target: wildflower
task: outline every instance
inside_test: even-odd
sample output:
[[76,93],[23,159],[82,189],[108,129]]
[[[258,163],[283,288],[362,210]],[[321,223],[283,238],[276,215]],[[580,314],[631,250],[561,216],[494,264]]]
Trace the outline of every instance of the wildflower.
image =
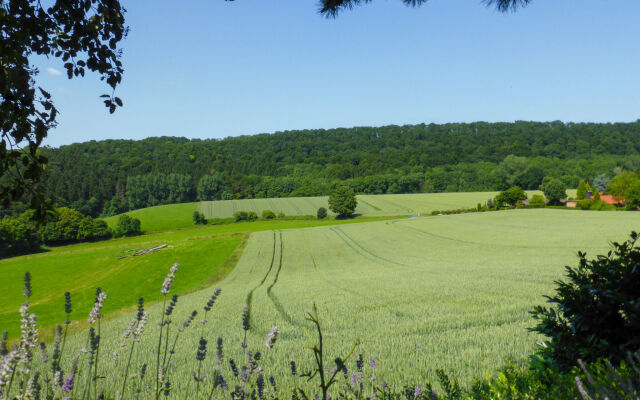
[[297,373],[297,369],[295,361],[291,361],[290,363],[292,376],[295,376]]
[[416,385],[414,389],[414,397],[416,398],[422,395],[422,389],[420,385]]
[[381,388],[384,390],[386,390],[388,386],[386,380],[383,379],[381,384]]
[[2,336],[0,340],[0,356],[4,356],[8,354],[8,349],[7,345],[8,339],[8,333],[7,331],[3,331]]
[[138,301],[138,309],[136,317],[137,321],[139,321],[141,320],[144,313],[144,300],[141,296]]
[[42,363],[47,364],[49,360],[48,351],[47,353],[46,344],[43,342],[41,342],[40,345],[41,353],[41,357]]
[[166,381],[163,388],[163,395],[166,397],[168,397],[170,393],[171,389],[171,385],[169,380],[166,380]]
[[277,339],[278,331],[278,330],[277,326],[274,326],[268,333],[266,339],[265,345],[268,349],[272,349]]
[[63,385],[62,386],[62,392],[69,392],[73,390],[75,379],[73,375],[71,375],[66,378]]
[[31,274],[27,271],[24,276],[24,290],[23,294],[25,298],[29,299],[30,298],[32,294],[31,279]]
[[94,323],[103,316],[100,313],[102,309],[104,301],[107,297],[106,293],[100,290],[97,294],[96,300],[92,309],[89,314],[89,317],[88,322],[90,323]]
[[274,392],[277,391],[277,388],[275,380],[273,376],[270,376],[269,378],[269,382],[273,388]]
[[144,312],[143,312],[142,316],[134,332],[135,341],[139,342],[141,336],[144,332],[146,324],[148,320],[149,314],[150,313],[146,311]]
[[357,387],[357,382],[358,384],[357,377],[356,373],[352,373],[351,376],[350,381],[351,385],[355,390]]
[[214,293],[207,302],[205,306],[204,307],[204,311],[206,312],[210,311],[215,302],[215,301],[220,294],[221,293],[221,289],[217,288],[214,292]]
[[376,360],[373,358],[371,358],[370,361],[370,367],[375,370],[377,367]]
[[0,389],[7,385],[9,381],[13,371],[16,365],[19,360],[19,350],[13,350],[0,359]]
[[181,327],[178,328],[179,333],[185,331],[183,330],[189,327],[195,318],[197,314],[197,311],[194,310],[188,318],[183,322]]
[[265,385],[264,378],[262,374],[261,373],[258,377],[256,384],[257,384],[258,394],[260,399],[262,399],[263,398],[264,386]]
[[247,379],[248,375],[248,371],[246,367],[244,365],[242,368],[242,372],[240,376],[240,380],[244,382]]
[[207,340],[201,337],[199,341],[199,346],[197,351],[196,358],[199,362],[205,360],[207,351],[206,350]]
[[178,299],[178,295],[173,295],[168,307],[167,308],[165,311],[165,315],[169,317],[172,313],[177,303]]
[[168,294],[171,288],[173,281],[175,277],[175,273],[179,270],[178,269],[179,264],[175,263],[170,269],[170,272],[165,279],[162,285],[161,293],[164,295]]
[[244,305],[243,306],[242,319],[243,329],[246,331],[250,330],[249,329],[249,312],[248,305],[246,304]]
[[218,375],[218,383],[223,390],[227,390],[228,388],[228,386],[222,375]]
[[233,359],[229,359],[229,361],[230,367],[235,378],[236,376],[236,379],[239,375],[239,372],[236,364],[234,360]]
[[70,315],[72,312],[71,294],[67,291],[64,295],[65,301],[64,308],[65,306],[65,312],[68,318],[64,321],[66,325],[70,324]]
[[363,366],[364,364],[363,355],[361,354],[359,354],[359,357],[357,361],[356,362],[357,371],[362,371]]
[[221,362],[223,358],[223,340],[220,336],[217,340],[217,345],[216,352],[217,360]]
[[123,339],[128,339],[133,332],[133,330],[136,325],[137,321],[138,322],[135,318],[131,320],[128,326],[122,336]]

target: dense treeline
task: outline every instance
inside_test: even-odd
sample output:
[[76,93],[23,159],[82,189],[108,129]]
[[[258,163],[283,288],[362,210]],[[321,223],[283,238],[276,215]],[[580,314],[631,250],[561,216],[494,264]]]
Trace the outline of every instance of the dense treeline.
[[590,179],[603,174],[611,179],[620,170],[640,170],[640,122],[607,124],[518,121],[514,123],[468,123],[346,128],[342,129],[290,131],[222,139],[203,140],[172,137],[157,137],[139,141],[121,140],[95,141],[42,150],[51,161],[45,181],[47,193],[62,205],[66,205],[91,216],[106,215],[151,205],[205,199],[298,196],[326,194],[339,182],[348,182],[357,193],[390,193],[501,190],[514,185],[536,190],[545,176],[554,176],[573,188],[582,179]]
[[38,226],[32,217],[33,211],[29,210],[15,218],[5,217],[0,219],[0,259],[5,257],[35,252],[39,250],[42,244],[53,245],[61,245],[80,242],[102,240],[112,237],[112,231],[103,220],[90,218],[75,210],[64,207],[56,210],[56,212],[48,216],[47,222]]

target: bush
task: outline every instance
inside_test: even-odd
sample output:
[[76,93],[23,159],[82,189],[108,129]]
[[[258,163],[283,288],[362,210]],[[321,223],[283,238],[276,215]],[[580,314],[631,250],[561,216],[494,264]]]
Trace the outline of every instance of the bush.
[[324,207],[320,207],[317,211],[317,219],[323,219],[327,217],[327,209]]
[[127,214],[124,214],[119,217],[116,229],[114,233],[114,237],[129,236],[133,236],[142,234],[141,227],[141,223],[138,218],[132,217]]
[[496,207],[500,208],[507,207],[512,207],[516,205],[518,201],[526,200],[527,196],[525,192],[518,186],[514,186],[498,194],[495,198],[495,203]]
[[84,241],[101,240],[108,239],[112,236],[112,232],[105,221],[97,219],[95,220],[90,217],[85,217],[81,222],[78,230],[77,241]]
[[34,252],[40,250],[40,236],[34,223],[30,221],[27,217],[23,216],[19,218],[4,218],[0,219],[0,258],[2,258]]
[[285,216],[286,216],[284,212],[280,211],[279,211],[277,215],[277,218],[285,218]]
[[256,213],[252,211],[248,212],[244,211],[234,212],[234,218],[236,222],[247,221],[255,221],[258,217]]
[[276,218],[276,217],[275,213],[271,210],[263,210],[262,214],[262,218],[265,219],[272,219]]
[[536,194],[531,197],[529,204],[531,206],[535,206],[542,207],[546,205],[546,202],[544,196],[539,194]]
[[577,268],[567,267],[568,282],[557,281],[556,295],[548,298],[548,302],[555,305],[551,308],[538,306],[531,312],[538,323],[533,330],[549,338],[540,350],[540,355],[565,370],[573,366],[578,358],[590,361],[602,358],[607,358],[615,362],[623,360],[629,352],[636,352],[640,347],[640,291],[640,248],[637,244],[638,236],[637,232],[632,232],[630,239],[623,244],[613,243],[613,250],[592,260],[586,260],[586,253],[578,252],[579,263]]
[[333,191],[332,191],[329,197],[329,207],[339,218],[343,218],[352,216],[357,206],[357,202],[355,194],[353,190],[347,186],[339,186]]
[[199,225],[205,225],[207,224],[207,220],[203,213],[200,213],[200,212],[196,210],[193,214],[193,218],[194,224]]

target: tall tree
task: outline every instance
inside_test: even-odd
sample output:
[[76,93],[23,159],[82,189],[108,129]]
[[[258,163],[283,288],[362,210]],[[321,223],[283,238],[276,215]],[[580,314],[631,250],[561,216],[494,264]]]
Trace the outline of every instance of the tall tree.
[[0,0],[0,202],[4,207],[28,193],[31,197],[31,207],[37,210],[36,217],[43,217],[46,207],[44,195],[35,186],[42,176],[47,159],[37,151],[51,128],[56,126],[57,111],[50,93],[36,84],[38,69],[31,65],[33,56],[44,56],[62,60],[69,79],[85,75],[86,70],[97,72],[110,88],[110,93],[102,95],[106,106],[112,114],[118,106],[122,106],[122,101],[114,95],[115,88],[121,82],[122,74],[121,52],[117,47],[128,31],[124,18],[125,10],[118,0],[93,0],[55,1],[51,7],[45,8],[39,0]]
[[[320,12],[325,15],[332,17],[337,16],[340,11],[347,9],[352,9],[353,7],[372,2],[372,0],[322,0],[321,3]],[[498,11],[505,12],[510,10],[514,10],[527,5],[533,0],[483,0],[483,2],[489,6],[494,6]],[[415,7],[425,3],[429,0],[401,0],[404,4]]]

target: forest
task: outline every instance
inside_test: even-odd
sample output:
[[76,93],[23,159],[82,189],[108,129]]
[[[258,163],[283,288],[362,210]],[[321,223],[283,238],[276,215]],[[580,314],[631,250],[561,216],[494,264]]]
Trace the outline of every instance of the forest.
[[[624,170],[636,171],[640,169],[640,120],[629,123],[583,123],[545,122],[420,124],[415,125],[306,130],[204,140],[179,137],[155,137],[142,140],[116,140],[92,141],[41,150],[49,161],[43,188],[59,207],[66,206],[93,217],[112,215],[129,210],[161,204],[202,200],[325,195],[339,182],[349,184],[356,192],[365,194],[503,190],[515,184],[527,189],[537,189],[545,176],[561,179],[569,187],[576,187],[581,179],[600,181],[605,188],[609,179]],[[22,211],[19,205],[13,210],[2,210],[5,215]]]

